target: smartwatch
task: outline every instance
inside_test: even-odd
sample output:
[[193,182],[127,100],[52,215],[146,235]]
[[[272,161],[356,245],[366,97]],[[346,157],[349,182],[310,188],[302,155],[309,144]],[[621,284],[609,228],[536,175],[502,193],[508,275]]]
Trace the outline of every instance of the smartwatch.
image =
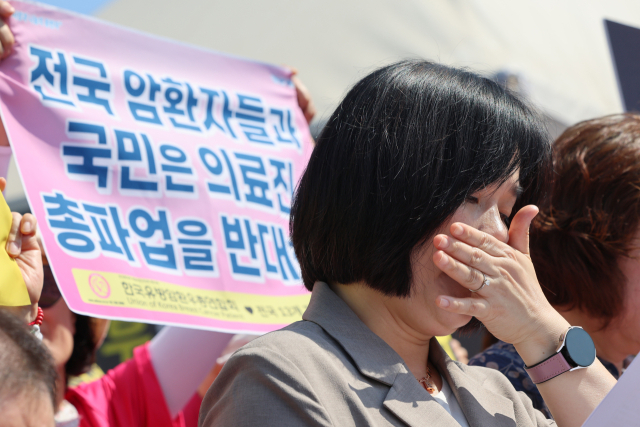
[[580,327],[575,326],[571,326],[564,335],[560,346],[554,355],[530,367],[524,367],[534,384],[538,384],[549,380],[567,371],[572,371],[590,366],[594,362],[596,355],[596,350],[593,341],[587,332]]

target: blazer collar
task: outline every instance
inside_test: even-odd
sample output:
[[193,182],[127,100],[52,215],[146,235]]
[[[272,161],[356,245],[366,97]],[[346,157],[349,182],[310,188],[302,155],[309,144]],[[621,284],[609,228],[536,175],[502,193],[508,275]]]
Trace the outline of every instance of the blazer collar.
[[336,295],[326,283],[315,282],[309,305],[302,317],[305,320],[316,323],[337,341],[351,357],[362,374],[388,385],[392,385],[397,375],[407,370],[401,357],[385,342],[368,328],[357,316],[341,298]]
[[[401,358],[392,348],[365,325],[341,298],[336,295],[326,283],[316,281],[308,307],[303,315],[303,319],[317,324],[337,341],[351,357],[362,374],[391,387],[384,401],[384,406],[410,426],[435,425],[446,427],[460,427],[451,415],[425,391],[408,369]],[[429,358],[448,382],[465,414],[470,426],[513,426],[514,412],[513,403],[508,399],[482,387],[485,377],[475,369],[473,375],[466,374],[467,367],[451,360],[434,337],[430,343],[430,351]]]

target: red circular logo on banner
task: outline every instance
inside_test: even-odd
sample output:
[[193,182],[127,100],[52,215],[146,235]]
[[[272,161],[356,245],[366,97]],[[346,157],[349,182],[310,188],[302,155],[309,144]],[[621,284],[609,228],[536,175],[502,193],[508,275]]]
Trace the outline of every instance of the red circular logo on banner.
[[93,272],[88,279],[89,285],[92,290],[94,294],[101,298],[105,299],[109,297],[111,291],[110,286],[107,280],[102,276]]

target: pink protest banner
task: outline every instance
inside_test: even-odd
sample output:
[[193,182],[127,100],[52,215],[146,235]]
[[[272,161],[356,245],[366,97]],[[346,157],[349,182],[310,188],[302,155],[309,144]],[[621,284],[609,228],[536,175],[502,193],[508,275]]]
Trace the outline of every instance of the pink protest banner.
[[310,297],[301,284],[299,267],[288,239],[288,220],[293,189],[308,160],[312,146],[306,122],[297,105],[295,91],[286,69],[171,42],[36,4],[12,2],[17,11],[9,22],[17,41],[14,53],[0,64],[0,91],[2,119],[10,141],[31,208],[39,221],[46,251],[65,300],[73,311],[94,316],[233,331],[267,332],[300,319]]

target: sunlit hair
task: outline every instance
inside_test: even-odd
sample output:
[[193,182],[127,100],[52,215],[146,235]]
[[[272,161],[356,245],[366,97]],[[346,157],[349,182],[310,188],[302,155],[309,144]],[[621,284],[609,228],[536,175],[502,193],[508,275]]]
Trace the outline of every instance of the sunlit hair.
[[633,239],[640,224],[640,114],[619,114],[582,122],[566,130],[555,143],[553,149],[554,176],[549,200],[541,207],[541,211],[535,221],[531,237],[531,251],[538,278],[549,301],[554,305],[581,309],[607,323],[622,311],[625,294],[625,278],[617,263],[620,258],[628,256],[630,250],[638,245]]
[[412,60],[395,63],[372,72],[354,86],[337,108],[322,131],[294,198],[290,225],[293,244],[300,265],[305,286],[311,290],[315,281],[344,283],[363,282],[387,295],[410,296],[412,280],[411,256],[413,251],[429,240],[440,226],[461,206],[469,195],[492,184],[501,184],[519,169],[524,202],[536,201],[550,155],[549,141],[539,118],[523,101],[496,83],[471,72],[425,61]]

